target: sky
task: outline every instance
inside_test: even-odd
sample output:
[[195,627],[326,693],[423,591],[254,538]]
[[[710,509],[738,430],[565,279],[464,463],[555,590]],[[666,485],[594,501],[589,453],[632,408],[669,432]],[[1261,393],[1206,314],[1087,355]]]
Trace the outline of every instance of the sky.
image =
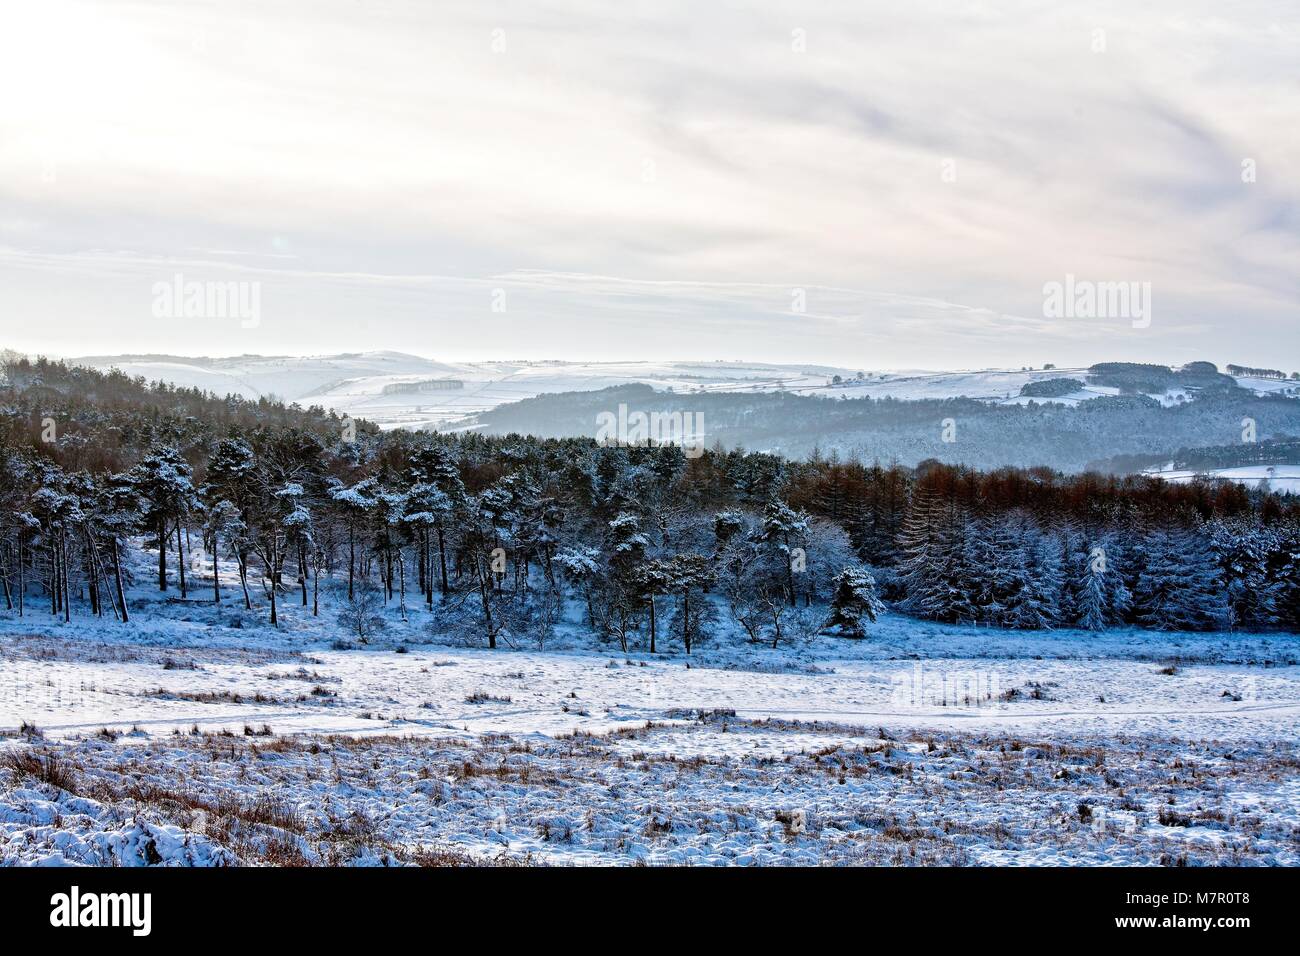
[[[1203,360],[1300,369],[1300,7],[1293,0],[1097,2],[624,2],[389,3],[366,0],[40,0],[0,0],[0,347],[47,354],[313,354],[394,349],[441,359],[751,359],[890,369]],[[1144,306],[1050,309],[1047,288],[1122,282]],[[191,309],[165,298],[175,286],[204,293]],[[240,291],[226,304],[206,293],[218,286]]]

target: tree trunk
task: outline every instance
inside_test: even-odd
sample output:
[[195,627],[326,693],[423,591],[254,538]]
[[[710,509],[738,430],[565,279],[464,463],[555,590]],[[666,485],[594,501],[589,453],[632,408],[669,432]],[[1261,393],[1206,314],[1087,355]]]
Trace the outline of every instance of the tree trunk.
[[102,617],[103,595],[100,590],[100,582],[103,582],[103,593],[107,593],[111,609],[113,610],[115,618],[119,617],[114,595],[108,585],[108,578],[99,549],[88,533],[87,538],[87,545],[90,551],[96,582],[95,587],[97,603],[99,607],[99,613]]
[[426,566],[428,562],[428,534],[427,529],[422,529],[421,535],[419,541],[420,546],[418,554],[418,584],[422,597],[426,592]]
[[165,516],[160,516],[158,520],[158,543],[159,555],[158,560],[159,590],[164,593],[167,589],[166,568],[166,551],[167,543],[166,520]]
[[20,530],[18,537],[17,548],[18,570],[18,593],[17,597],[18,613],[20,618],[24,616],[26,579],[25,574],[25,564],[26,558],[23,545],[23,535]]
[[219,583],[219,568],[218,563],[219,537],[218,533],[214,530],[211,538],[212,550],[213,578],[214,604],[221,604],[221,595]]
[[67,545],[65,532],[60,532],[59,538],[60,542],[62,577],[63,599],[63,610],[65,623],[70,621],[70,584],[67,563]]
[[649,606],[650,612],[649,616],[650,638],[650,653],[656,653],[656,611],[655,596],[653,593],[649,595]]
[[247,562],[246,555],[241,551],[237,551],[236,554],[241,585],[245,602],[246,610],[251,610],[251,600],[248,588],[247,577]]
[[176,527],[176,538],[178,553],[178,577],[180,590],[182,599],[186,599],[186,587],[185,564],[184,543],[182,534],[181,521],[178,519]]
[[120,562],[120,556],[118,542],[116,536],[112,540],[114,565],[115,585],[121,610],[122,619],[124,623],[129,622],[129,614],[124,594]]
[[489,649],[496,649],[496,637],[490,607],[490,592],[492,587],[490,566],[485,572],[476,555],[474,562],[477,575],[481,601],[489,643]]
[[792,562],[791,557],[791,551],[789,547],[787,537],[785,554],[786,562],[786,571],[788,591],[788,599],[791,607],[797,606],[796,592],[794,583]]
[[690,591],[681,592],[681,640],[686,646],[686,653],[690,654]]
[[90,602],[92,614],[97,617],[102,617],[102,608],[100,600],[98,578],[98,570],[90,536],[87,532],[83,536],[84,558],[83,562],[88,582],[88,597]]
[[399,548],[397,556],[397,560],[400,583],[399,598],[399,605],[402,617],[405,622],[406,618],[405,593],[405,562],[403,554]]
[[60,610],[59,602],[61,597],[61,578],[58,566],[58,561],[55,537],[52,532],[49,547],[49,587],[51,606],[51,615],[57,617]]
[[349,557],[348,580],[348,597],[349,601],[354,599],[355,548],[355,532],[352,524],[350,521],[348,525],[349,537]]
[[267,554],[269,567],[265,569],[270,579],[270,597],[271,601],[270,618],[270,623],[274,626],[278,625],[278,612],[277,595],[278,579],[280,575],[282,561],[279,554],[278,542],[274,538],[274,533],[271,534],[272,540]]
[[426,604],[428,609],[432,611],[434,586],[433,573],[433,563],[431,541],[427,528],[425,531],[425,560],[426,566],[425,575],[426,597]]
[[442,593],[444,597],[449,593],[448,574],[444,540],[444,533],[442,528],[438,527],[437,531],[439,547],[439,552],[441,572],[441,585]]
[[7,566],[0,565],[0,578],[3,582],[7,610],[12,610],[14,605],[11,594],[11,589],[9,579],[9,572]]

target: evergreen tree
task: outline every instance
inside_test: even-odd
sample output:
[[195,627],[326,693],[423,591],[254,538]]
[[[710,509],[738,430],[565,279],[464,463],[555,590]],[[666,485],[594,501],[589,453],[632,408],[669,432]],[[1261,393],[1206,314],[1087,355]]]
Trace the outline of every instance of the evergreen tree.
[[1204,540],[1187,531],[1159,529],[1148,533],[1145,543],[1147,561],[1138,580],[1134,598],[1137,619],[1145,627],[1162,630],[1210,630],[1224,626],[1228,618],[1228,609],[1214,557]]
[[717,577],[711,559],[701,554],[685,553],[676,556],[665,564],[670,586],[680,599],[675,620],[676,629],[687,654],[691,653],[692,647],[702,634],[701,624],[705,609],[697,607],[692,617],[692,597],[695,592],[709,587]]
[[803,545],[808,529],[807,515],[797,512],[778,499],[772,499],[765,508],[763,519],[763,540],[770,543],[779,556],[779,560],[784,569],[787,595],[791,606],[795,604],[796,592],[792,559],[794,549]]
[[903,526],[897,577],[907,592],[902,606],[918,616],[949,623],[978,621],[981,613],[974,597],[981,591],[980,578],[984,576],[972,561],[969,515],[956,501],[944,501],[929,495],[920,495],[914,503]]
[[158,548],[158,585],[160,591],[167,591],[167,552],[173,524],[177,527],[178,571],[184,592],[184,563],[183,547],[179,529],[182,517],[188,512],[195,499],[195,492],[192,483],[192,470],[175,447],[164,445],[154,447],[131,472],[131,480],[135,491],[145,505],[142,516],[146,526],[155,534]]
[[831,614],[826,628],[830,633],[853,638],[865,637],[864,619],[874,623],[883,611],[883,605],[877,597],[875,579],[867,569],[860,567],[849,567],[844,569],[835,577],[833,596],[831,600]]
[[1226,593],[1231,626],[1249,629],[1263,629],[1277,623],[1279,586],[1269,575],[1269,556],[1280,549],[1273,529],[1246,524],[1238,520],[1218,519],[1208,526],[1209,537]]
[[1087,539],[1079,537],[1080,546],[1069,551],[1068,582],[1074,599],[1069,623],[1086,630],[1100,630],[1124,623],[1132,600],[1120,569],[1123,563],[1123,555],[1112,538],[1097,538],[1090,548],[1082,545]]

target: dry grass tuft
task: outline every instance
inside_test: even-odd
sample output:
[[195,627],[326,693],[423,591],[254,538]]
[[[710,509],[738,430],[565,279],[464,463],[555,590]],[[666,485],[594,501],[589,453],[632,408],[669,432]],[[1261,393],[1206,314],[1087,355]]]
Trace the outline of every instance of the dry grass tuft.
[[69,765],[54,754],[41,755],[28,751],[6,753],[0,756],[0,765],[11,771],[20,777],[27,777],[69,792],[75,792],[75,777]]

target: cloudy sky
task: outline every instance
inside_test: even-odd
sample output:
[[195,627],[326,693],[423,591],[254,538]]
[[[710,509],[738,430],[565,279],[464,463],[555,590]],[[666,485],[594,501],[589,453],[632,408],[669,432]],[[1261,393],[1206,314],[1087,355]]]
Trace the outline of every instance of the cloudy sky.
[[[513,0],[467,4],[357,0],[5,1],[0,43],[0,347],[67,355],[150,351],[208,355],[397,349],[440,358],[752,358],[883,368],[1087,363],[1110,358],[1300,366],[1300,7],[1293,0],[1100,2],[641,2]],[[1070,276],[1081,282],[1150,282],[1150,324],[1122,316],[1046,317],[1043,285]],[[258,318],[158,314],[156,283],[258,283]]]

